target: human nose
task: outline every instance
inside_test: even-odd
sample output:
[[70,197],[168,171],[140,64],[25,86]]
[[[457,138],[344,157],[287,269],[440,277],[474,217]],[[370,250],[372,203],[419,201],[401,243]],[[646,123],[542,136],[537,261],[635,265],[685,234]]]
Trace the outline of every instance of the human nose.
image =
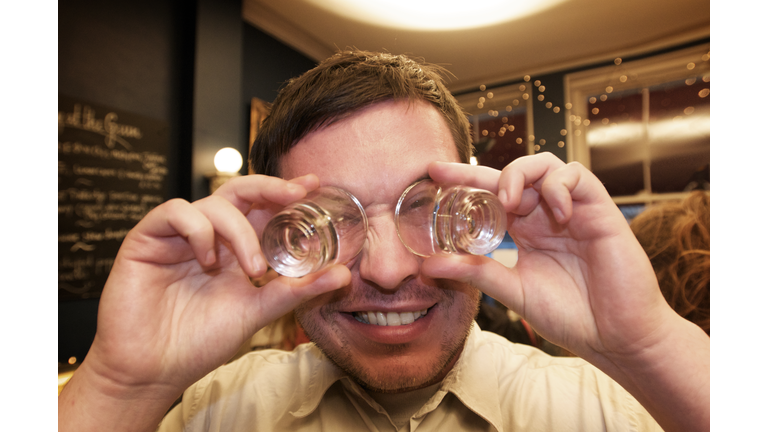
[[369,217],[368,237],[361,253],[359,268],[360,277],[364,280],[373,284],[385,290],[394,290],[404,283],[418,275],[420,264],[422,259],[410,252],[399,239],[395,226],[394,220],[391,216]]

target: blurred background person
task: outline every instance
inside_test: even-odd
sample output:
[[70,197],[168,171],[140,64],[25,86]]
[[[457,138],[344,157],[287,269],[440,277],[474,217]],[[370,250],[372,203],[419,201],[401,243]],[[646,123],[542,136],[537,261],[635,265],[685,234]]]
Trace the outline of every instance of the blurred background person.
[[696,190],[681,202],[667,202],[651,206],[633,219],[630,225],[637,238],[649,257],[657,276],[662,293],[669,304],[679,315],[698,325],[708,334],[710,329],[710,197],[708,191]]

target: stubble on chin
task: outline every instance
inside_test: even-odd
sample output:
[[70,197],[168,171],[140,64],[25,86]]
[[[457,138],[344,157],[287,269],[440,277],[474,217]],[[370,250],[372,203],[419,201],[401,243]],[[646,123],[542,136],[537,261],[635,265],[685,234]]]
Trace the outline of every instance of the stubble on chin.
[[[383,348],[382,356],[387,357],[382,362],[386,367],[377,368],[369,367],[365,360],[355,356],[351,343],[343,332],[333,324],[339,310],[343,310],[343,304],[355,302],[354,298],[336,297],[322,305],[313,305],[311,301],[299,306],[296,311],[297,319],[307,335],[333,363],[363,387],[373,391],[385,393],[395,393],[413,390],[431,385],[441,380],[447,373],[461,352],[479,307],[480,292],[475,288],[460,290],[454,288],[458,282],[452,281],[436,281],[440,289],[441,296],[439,303],[442,307],[441,313],[450,314],[446,321],[457,327],[450,327],[435,337],[440,343],[439,353],[431,358],[416,357],[410,354],[415,347],[410,344],[389,345]],[[402,296],[419,296],[424,289],[415,288],[403,292]],[[460,307],[454,311],[453,306],[457,301],[461,302]],[[378,292],[369,291],[369,295],[376,296]],[[366,296],[365,292],[358,292],[358,296]]]

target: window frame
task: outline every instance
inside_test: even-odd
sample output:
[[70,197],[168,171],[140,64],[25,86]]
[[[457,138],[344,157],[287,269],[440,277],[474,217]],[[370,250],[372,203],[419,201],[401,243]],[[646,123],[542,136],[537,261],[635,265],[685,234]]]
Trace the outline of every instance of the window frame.
[[[473,92],[455,96],[455,98],[467,115],[471,125],[471,129],[473,144],[477,144],[480,140],[479,121],[479,115],[487,114],[490,109],[512,105],[512,101],[516,99],[523,99],[523,104],[519,105],[525,108],[527,135],[525,139],[526,151],[527,156],[535,153],[534,149],[533,124],[533,102],[532,83],[525,81],[512,84]],[[487,98],[488,93],[493,93],[492,106],[480,108],[477,106],[481,97]],[[525,87],[525,90],[520,90],[521,85]],[[503,111],[500,111],[500,117]]]
[[[567,74],[564,78],[564,87],[566,114],[566,153],[568,162],[576,161],[591,169],[590,150],[586,140],[586,126],[579,120],[589,118],[588,96],[605,92],[609,85],[616,91],[638,90],[644,92],[643,123],[647,131],[649,112],[647,101],[648,88],[667,83],[686,79],[693,76],[710,75],[710,62],[702,59],[702,55],[710,53],[710,45],[707,43],[693,47],[634,61]],[[644,169],[644,190],[635,195],[611,197],[616,204],[648,204],[660,201],[684,199],[690,192],[655,193],[650,190],[650,159],[643,161]],[[691,64],[696,65],[693,70],[680,66]],[[623,83],[620,80],[621,76],[631,77]],[[645,145],[651,145],[646,140]]]

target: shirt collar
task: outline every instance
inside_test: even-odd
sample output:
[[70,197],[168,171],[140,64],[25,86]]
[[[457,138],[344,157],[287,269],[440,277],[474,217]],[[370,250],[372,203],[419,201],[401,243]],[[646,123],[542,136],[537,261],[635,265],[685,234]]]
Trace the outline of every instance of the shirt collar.
[[493,356],[485,350],[482,341],[482,331],[477,323],[473,322],[472,328],[459,358],[453,368],[444,379],[440,390],[453,393],[466,407],[491,424],[498,430],[502,430],[502,416],[496,368],[492,360]]
[[[497,429],[501,430],[502,419],[496,370],[489,354],[482,351],[481,330],[477,323],[473,322],[470,332],[459,358],[453,368],[445,378],[439,391],[440,395],[431,399],[416,415],[434,410],[441,401],[446,392],[451,392],[468,408],[487,421]],[[335,365],[313,344],[306,352],[309,365],[308,371],[310,375],[308,379],[309,385],[299,408],[290,411],[292,415],[298,418],[306,417],[317,408],[326,392],[333,384],[347,375]]]
[[290,413],[297,418],[302,418],[307,416],[313,412],[319,405],[327,390],[337,381],[344,377],[345,373],[329,360],[314,343],[310,343],[311,345],[305,352],[305,357],[303,360],[308,362],[308,386],[305,392],[305,397],[301,399],[301,404],[295,409],[291,409]]

